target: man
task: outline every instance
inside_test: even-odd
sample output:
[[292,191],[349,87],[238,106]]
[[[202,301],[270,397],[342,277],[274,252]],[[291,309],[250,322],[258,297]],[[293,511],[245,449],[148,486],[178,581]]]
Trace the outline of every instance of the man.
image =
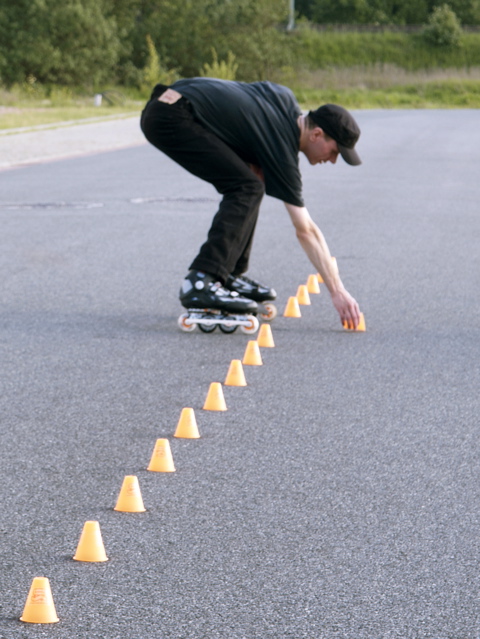
[[325,105],[303,116],[292,92],[288,88],[269,82],[244,83],[207,78],[192,78],[178,81],[171,86],[157,85],[142,114],[141,125],[146,139],[194,175],[211,183],[223,197],[205,242],[191,265],[180,292],[181,304],[187,308],[214,308],[233,313],[254,313],[258,302],[275,298],[275,291],[245,276],[261,200],[265,192],[283,201],[291,218],[301,245],[315,268],[321,275],[342,321],[356,328],[360,317],[359,306],[343,285],[323,235],[308,213],[302,197],[302,185],[298,161],[298,151],[303,152],[311,165],[327,162],[335,163],[339,153],[350,166],[361,163],[354,148],[361,132],[351,114],[338,105]]

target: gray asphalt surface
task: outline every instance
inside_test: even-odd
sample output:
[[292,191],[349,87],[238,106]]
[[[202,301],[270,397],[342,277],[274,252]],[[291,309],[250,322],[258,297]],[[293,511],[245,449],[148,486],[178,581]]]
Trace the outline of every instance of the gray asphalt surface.
[[[201,410],[210,382],[224,380],[231,359],[242,358],[249,337],[242,334],[182,334],[177,328],[179,284],[206,231],[218,198],[215,192],[146,146],[0,172],[1,362],[0,638],[9,639],[48,637],[63,639],[475,639],[480,636],[479,603],[479,326],[479,115],[478,111],[360,111],[362,168],[302,165],[308,208],[325,233],[347,288],[357,297],[366,316],[367,333],[344,333],[324,287],[298,319],[277,318],[272,326],[276,349],[263,349],[264,366],[246,368],[247,388],[224,388],[228,412],[216,414]],[[250,274],[276,286],[280,311],[313,270],[297,243],[282,204],[266,197],[259,223]],[[49,577],[60,622],[50,627],[18,622],[34,576]],[[109,560],[104,564],[84,564],[71,560],[85,520],[99,520]],[[137,474],[147,513],[127,514],[112,511],[124,476]],[[145,471],[156,439],[169,436],[177,472],[165,475]],[[194,407],[202,437],[191,441],[172,438],[182,407]]]
[[90,119],[32,127],[24,132],[20,129],[13,131],[9,129],[0,130],[0,170],[13,167],[107,151],[145,144],[145,140],[140,130],[138,117],[100,116],[96,122]]

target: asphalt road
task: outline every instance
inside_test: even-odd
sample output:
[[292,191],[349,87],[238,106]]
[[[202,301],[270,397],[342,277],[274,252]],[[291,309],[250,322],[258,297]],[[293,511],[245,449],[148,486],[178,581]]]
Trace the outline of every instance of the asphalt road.
[[[0,172],[1,355],[0,634],[1,639],[475,639],[479,637],[479,402],[480,320],[479,115],[478,111],[360,111],[362,167],[302,165],[309,209],[326,235],[345,283],[365,312],[367,333],[344,333],[324,288],[299,319],[276,318],[272,326],[276,348],[262,351],[264,366],[246,368],[247,388],[224,388],[228,412],[212,413],[201,410],[211,381],[224,381],[231,359],[242,358],[249,336],[179,332],[178,286],[206,233],[218,197],[148,145]],[[312,271],[280,203],[266,197],[258,228],[250,274],[276,287],[280,311]],[[60,623],[32,626],[19,621],[33,577],[49,577]],[[99,520],[109,561],[100,565],[72,561],[84,521]],[[137,475],[147,513],[127,514],[113,511],[124,475]],[[169,475],[145,471],[157,437],[169,437],[177,471]],[[172,438],[182,407],[194,407],[201,435],[197,441]]]
[[0,170],[8,168],[73,157],[106,151],[110,151],[144,144],[145,140],[140,130],[138,117],[130,117],[122,118],[121,116],[107,117],[100,116],[97,122],[87,119],[55,124],[34,126],[24,131],[20,130],[0,129]]

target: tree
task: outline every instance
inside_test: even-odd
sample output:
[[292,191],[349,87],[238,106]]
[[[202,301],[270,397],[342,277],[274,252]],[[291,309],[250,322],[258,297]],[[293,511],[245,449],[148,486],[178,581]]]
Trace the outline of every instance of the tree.
[[[449,0],[448,5],[450,8],[456,15],[460,23],[467,25],[476,25],[480,24],[480,0]],[[430,12],[433,11],[438,4],[438,0],[430,0],[429,7]]]
[[238,64],[238,78],[246,80],[261,79],[267,75],[272,67],[285,60],[284,33],[277,28],[282,24],[286,25],[287,11],[287,2],[280,3],[276,0],[157,0],[150,7],[148,15],[144,14],[144,27],[151,36],[157,47],[161,60],[169,67],[176,67],[183,76],[194,76],[199,74],[204,64],[211,60],[211,47],[214,46],[219,58],[224,59],[228,57],[230,51],[235,57]]
[[104,16],[98,0],[64,0],[60,3],[55,0],[17,0],[13,3],[3,0],[0,15],[0,71],[2,80],[8,84],[22,81],[29,77],[35,77],[40,83],[56,83],[64,85],[92,85],[110,78],[118,57],[119,44],[115,21]]
[[[28,77],[37,79],[38,83],[72,86],[120,82],[141,87],[145,81],[145,73],[155,75],[152,45],[164,70],[175,69],[182,76],[196,76],[211,59],[211,47],[215,48],[219,60],[235,59],[237,77],[244,81],[269,78],[279,67],[291,65],[291,47],[286,46],[287,0],[179,0],[0,0],[0,79],[5,85],[23,81]],[[338,0],[344,3],[367,3],[369,0]]]
[[[426,23],[430,14],[438,3],[438,0],[296,0],[296,8],[300,15],[311,21],[322,24],[380,24],[417,25]],[[450,0],[449,5],[463,24],[480,24],[480,0]]]

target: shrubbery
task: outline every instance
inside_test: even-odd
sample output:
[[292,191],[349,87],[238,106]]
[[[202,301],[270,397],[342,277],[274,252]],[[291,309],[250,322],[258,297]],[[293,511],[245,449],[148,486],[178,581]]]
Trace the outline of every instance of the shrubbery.
[[459,21],[456,15],[446,3],[435,8],[430,17],[428,25],[423,31],[423,35],[426,41],[431,44],[438,47],[459,47],[462,37],[462,29]]
[[[463,34],[461,48],[455,46],[460,42],[461,28],[453,10],[445,6],[435,9],[423,35],[394,32],[318,32],[305,21],[297,20],[298,29],[286,34],[287,0],[64,0],[0,0],[0,85],[83,87],[102,90],[109,85],[131,86],[145,94],[157,80],[169,84],[177,78],[209,73],[245,81],[294,79],[299,70],[306,68],[383,64],[392,64],[408,69],[429,68],[441,66],[457,67],[480,65],[480,34]],[[394,20],[393,6],[412,12],[417,3],[425,8],[432,0],[409,0],[390,4],[384,0],[309,0],[310,4],[334,12],[337,18],[362,11],[371,16],[374,7],[378,20],[382,10],[385,19]],[[451,0],[452,7],[473,15],[480,0]]]
[[235,80],[238,68],[238,65],[235,61],[235,55],[229,50],[226,60],[219,60],[218,55],[214,47],[211,48],[212,54],[212,64],[205,63],[199,75],[203,77],[212,77],[227,80]]

